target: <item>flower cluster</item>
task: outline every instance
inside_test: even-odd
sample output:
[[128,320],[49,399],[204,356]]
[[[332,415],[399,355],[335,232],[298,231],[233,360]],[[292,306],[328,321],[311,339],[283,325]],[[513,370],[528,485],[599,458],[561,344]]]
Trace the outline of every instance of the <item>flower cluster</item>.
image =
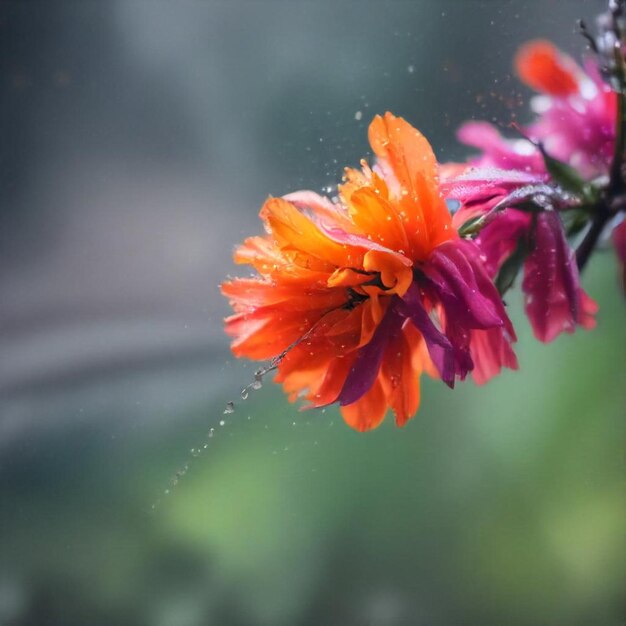
[[[536,337],[546,343],[578,326],[591,329],[598,306],[581,287],[579,274],[601,236],[610,227],[622,266],[626,258],[624,155],[624,57],[620,26],[622,4],[617,2],[601,20],[600,35],[595,39],[585,31],[597,55],[582,67],[545,40],[523,45],[516,58],[517,75],[539,94],[532,102],[534,120],[510,140],[487,122],[468,122],[459,131],[459,140],[480,150],[480,155],[463,164],[438,164],[426,138],[406,121],[389,113],[373,118],[368,137],[376,160],[357,169],[347,168],[336,198],[327,198],[306,190],[267,200],[260,211],[266,234],[248,238],[235,252],[235,262],[252,265],[257,274],[251,278],[234,278],[221,285],[235,312],[226,321],[226,331],[235,338],[231,347],[236,356],[272,361],[270,367],[292,400],[302,398],[310,408],[339,403],[344,420],[359,431],[377,427],[390,407],[401,426],[418,411],[422,371],[452,387],[469,373],[481,385],[505,368],[518,369],[513,347],[516,337],[501,297],[522,271],[526,312]],[[571,238],[583,235],[577,251],[570,247]],[[607,46],[609,33],[616,45]],[[453,215],[448,206],[460,206]]]

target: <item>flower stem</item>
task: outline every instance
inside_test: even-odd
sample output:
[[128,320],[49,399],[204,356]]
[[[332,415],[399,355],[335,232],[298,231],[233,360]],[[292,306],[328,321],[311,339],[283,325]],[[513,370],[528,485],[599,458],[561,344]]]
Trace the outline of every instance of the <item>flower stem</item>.
[[623,2],[614,2],[609,4],[613,15],[615,35],[617,40],[613,50],[618,87],[615,92],[617,104],[616,118],[615,141],[612,161],[610,169],[609,182],[605,192],[595,207],[590,227],[576,251],[576,259],[579,272],[585,267],[608,221],[620,210],[625,210],[620,198],[624,192],[624,161],[626,146],[626,105],[625,101],[626,79],[626,70],[621,45],[622,35],[620,31],[617,19],[623,9]]
[[582,271],[587,263],[603,231],[606,224],[613,215],[613,214],[603,199],[598,205],[592,219],[590,227],[576,251],[576,260],[579,271]]

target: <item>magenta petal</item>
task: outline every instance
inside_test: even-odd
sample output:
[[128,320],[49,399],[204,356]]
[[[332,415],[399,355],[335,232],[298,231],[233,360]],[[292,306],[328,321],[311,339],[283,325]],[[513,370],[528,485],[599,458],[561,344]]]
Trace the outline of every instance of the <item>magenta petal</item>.
[[441,183],[442,193],[447,197],[459,200],[463,203],[473,202],[495,196],[504,196],[516,189],[545,184],[545,176],[518,170],[505,170],[493,167],[474,167],[457,176],[446,178]]
[[490,166],[507,170],[518,170],[526,172],[533,172],[539,174],[545,173],[545,167],[540,152],[526,140],[522,138],[510,140],[503,137],[497,128],[488,122],[480,121],[472,121],[464,124],[457,132],[457,137],[461,142],[476,148],[482,151],[482,155],[475,161],[478,166]]
[[363,248],[369,250],[374,250],[384,252],[390,256],[394,257],[404,265],[409,267],[413,264],[411,260],[402,254],[372,241],[366,237],[352,233],[349,233],[339,228],[329,228],[321,224],[320,228],[325,235],[337,243],[345,244]]
[[455,349],[450,341],[435,325],[423,305],[419,287],[413,282],[403,297],[403,301],[399,308],[402,314],[409,318],[424,338],[431,358],[443,381],[453,389],[456,372],[455,361]]
[[531,215],[514,209],[505,209],[481,230],[475,241],[480,250],[488,276],[495,277],[504,261],[514,252],[520,237],[525,236],[530,227]]
[[458,323],[469,329],[486,329],[503,325],[503,320],[498,305],[500,298],[488,277],[480,260],[480,250],[471,242],[459,239],[448,241],[437,247],[430,256],[427,263],[421,269],[432,284],[452,323]]
[[556,338],[561,332],[573,332],[577,323],[589,329],[593,324],[593,315],[597,307],[595,303],[580,287],[579,275],[575,257],[567,242],[559,215],[553,211],[547,211],[538,215],[536,222],[533,252],[526,258],[525,271],[522,289],[526,296],[526,311],[535,335],[540,341],[549,342]]
[[361,398],[373,385],[378,374],[386,348],[390,339],[398,333],[402,325],[403,319],[397,311],[394,305],[397,300],[393,300],[369,342],[358,350],[357,357],[348,375],[341,391],[337,399],[342,406],[351,404]]
[[300,209],[305,209],[309,208],[316,210],[336,211],[337,207],[327,198],[309,190],[299,190],[301,191],[292,192],[284,195],[283,198],[293,204]]

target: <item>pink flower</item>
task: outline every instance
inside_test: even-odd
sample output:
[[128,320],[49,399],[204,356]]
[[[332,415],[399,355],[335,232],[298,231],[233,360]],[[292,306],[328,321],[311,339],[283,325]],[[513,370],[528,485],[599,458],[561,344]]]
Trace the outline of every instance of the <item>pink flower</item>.
[[573,60],[546,41],[534,41],[528,43],[520,49],[516,57],[516,68],[523,81],[543,94],[531,102],[531,107],[538,116],[535,122],[526,127],[529,136],[543,143],[545,149],[551,156],[572,166],[585,177],[589,178],[607,173],[611,162],[615,137],[615,126],[617,111],[617,95],[602,78],[595,64],[590,59],[585,65],[585,70],[578,66]]
[[[597,306],[580,287],[578,270],[573,252],[568,245],[560,218],[556,211],[549,210],[533,213],[515,209],[515,205],[531,197],[543,196],[547,199],[554,190],[543,182],[543,177],[525,172],[477,168],[473,168],[460,175],[443,181],[442,188],[447,197],[460,201],[462,206],[453,219],[454,226],[459,229],[467,220],[482,217],[482,226],[474,241],[480,249],[485,269],[491,278],[495,278],[506,261],[522,246],[525,255],[522,289],[525,295],[526,312],[536,337],[543,342],[551,341],[562,332],[572,332],[578,324],[585,328],[593,328]],[[505,365],[509,356],[505,354],[504,348],[500,347],[500,360]],[[486,346],[484,341],[475,345]],[[493,337],[488,345],[493,345]]]
[[[474,166],[459,174],[458,168],[443,180],[443,189],[447,197],[461,202],[461,209],[453,216],[456,228],[480,218],[475,241],[481,251],[484,264],[491,278],[497,277],[504,263],[516,254],[523,260],[524,274],[522,289],[525,295],[526,311],[536,337],[547,343],[563,332],[573,332],[576,326],[592,327],[597,306],[580,287],[579,274],[574,255],[568,244],[557,209],[567,208],[569,200],[552,184],[544,157],[538,147],[526,139],[506,139],[488,122],[468,122],[458,131],[459,140],[481,150],[481,154],[469,162]],[[586,180],[609,173],[615,139],[616,95],[602,79],[596,66],[588,61],[585,70],[547,41],[533,41],[520,48],[515,60],[517,72],[524,82],[541,94],[532,100],[532,108],[537,118],[523,129],[528,137],[540,144],[550,157],[569,164]],[[619,257],[626,256],[626,226],[613,236]],[[538,206],[535,215],[518,209],[531,197]]]
[[567,242],[559,215],[554,211],[544,211],[538,215],[534,226],[533,247],[524,264],[524,277],[522,288],[525,295],[525,308],[536,338],[543,342],[550,342],[562,332],[572,333],[577,325],[589,330],[595,326],[594,316],[598,308],[597,304],[580,287],[579,274],[574,255]]
[[480,156],[471,159],[470,163],[480,168],[493,168],[507,170],[515,170],[547,177],[543,158],[540,152],[531,142],[524,138],[510,139],[504,138],[498,129],[489,122],[481,121],[472,121],[464,123],[457,132],[457,137],[462,143],[481,150]]
[[547,175],[540,175],[512,169],[500,169],[496,167],[486,166],[477,167],[467,166],[462,170],[457,166],[444,165],[441,169],[441,186],[442,192],[446,198],[459,202],[462,208],[454,214],[454,225],[458,229],[470,218],[488,213],[494,209],[503,208],[503,202],[508,206],[512,206],[540,193],[546,196],[554,195],[554,189],[546,184]]
[[[602,78],[593,61],[586,62],[584,70],[572,59],[546,41],[538,40],[529,42],[520,48],[515,60],[516,72],[526,84],[541,94],[531,101],[531,108],[536,115],[536,120],[524,127],[525,134],[534,141],[541,142],[549,155],[571,165],[585,177],[590,178],[608,173],[615,139],[615,124],[617,111],[616,94]],[[458,130],[459,141],[482,150],[482,155],[473,161],[477,166],[489,166],[545,174],[545,166],[540,152],[529,142],[522,139],[505,139],[495,127],[486,122],[468,122]]]

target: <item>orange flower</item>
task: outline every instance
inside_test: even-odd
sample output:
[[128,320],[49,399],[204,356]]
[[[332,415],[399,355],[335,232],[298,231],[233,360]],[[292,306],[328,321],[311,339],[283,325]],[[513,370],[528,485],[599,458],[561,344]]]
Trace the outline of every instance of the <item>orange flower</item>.
[[[451,250],[450,242],[459,241],[448,210],[439,190],[436,159],[427,140],[404,120],[388,113],[376,117],[369,127],[369,139],[378,161],[373,170],[363,161],[361,170],[347,169],[335,203],[312,192],[297,192],[281,198],[268,198],[260,213],[267,235],[248,238],[235,252],[235,262],[252,265],[260,276],[228,280],[221,287],[236,312],[226,320],[226,331],[233,337],[232,350],[236,356],[262,360],[272,359],[278,370],[276,381],[281,383],[292,401],[303,396],[313,408],[339,401],[345,422],[360,431],[377,427],[391,407],[400,426],[416,413],[420,401],[419,378],[422,371],[441,376],[452,386],[456,374],[462,378],[473,365],[466,345],[454,344],[431,322],[438,306],[436,285],[445,283],[447,304],[465,296],[445,265],[448,253],[462,264],[463,280],[474,273],[474,260],[466,261],[467,249]],[[501,326],[488,305],[480,311],[472,329]],[[431,279],[425,277],[437,251]],[[465,302],[461,308],[467,313],[469,305]]]

